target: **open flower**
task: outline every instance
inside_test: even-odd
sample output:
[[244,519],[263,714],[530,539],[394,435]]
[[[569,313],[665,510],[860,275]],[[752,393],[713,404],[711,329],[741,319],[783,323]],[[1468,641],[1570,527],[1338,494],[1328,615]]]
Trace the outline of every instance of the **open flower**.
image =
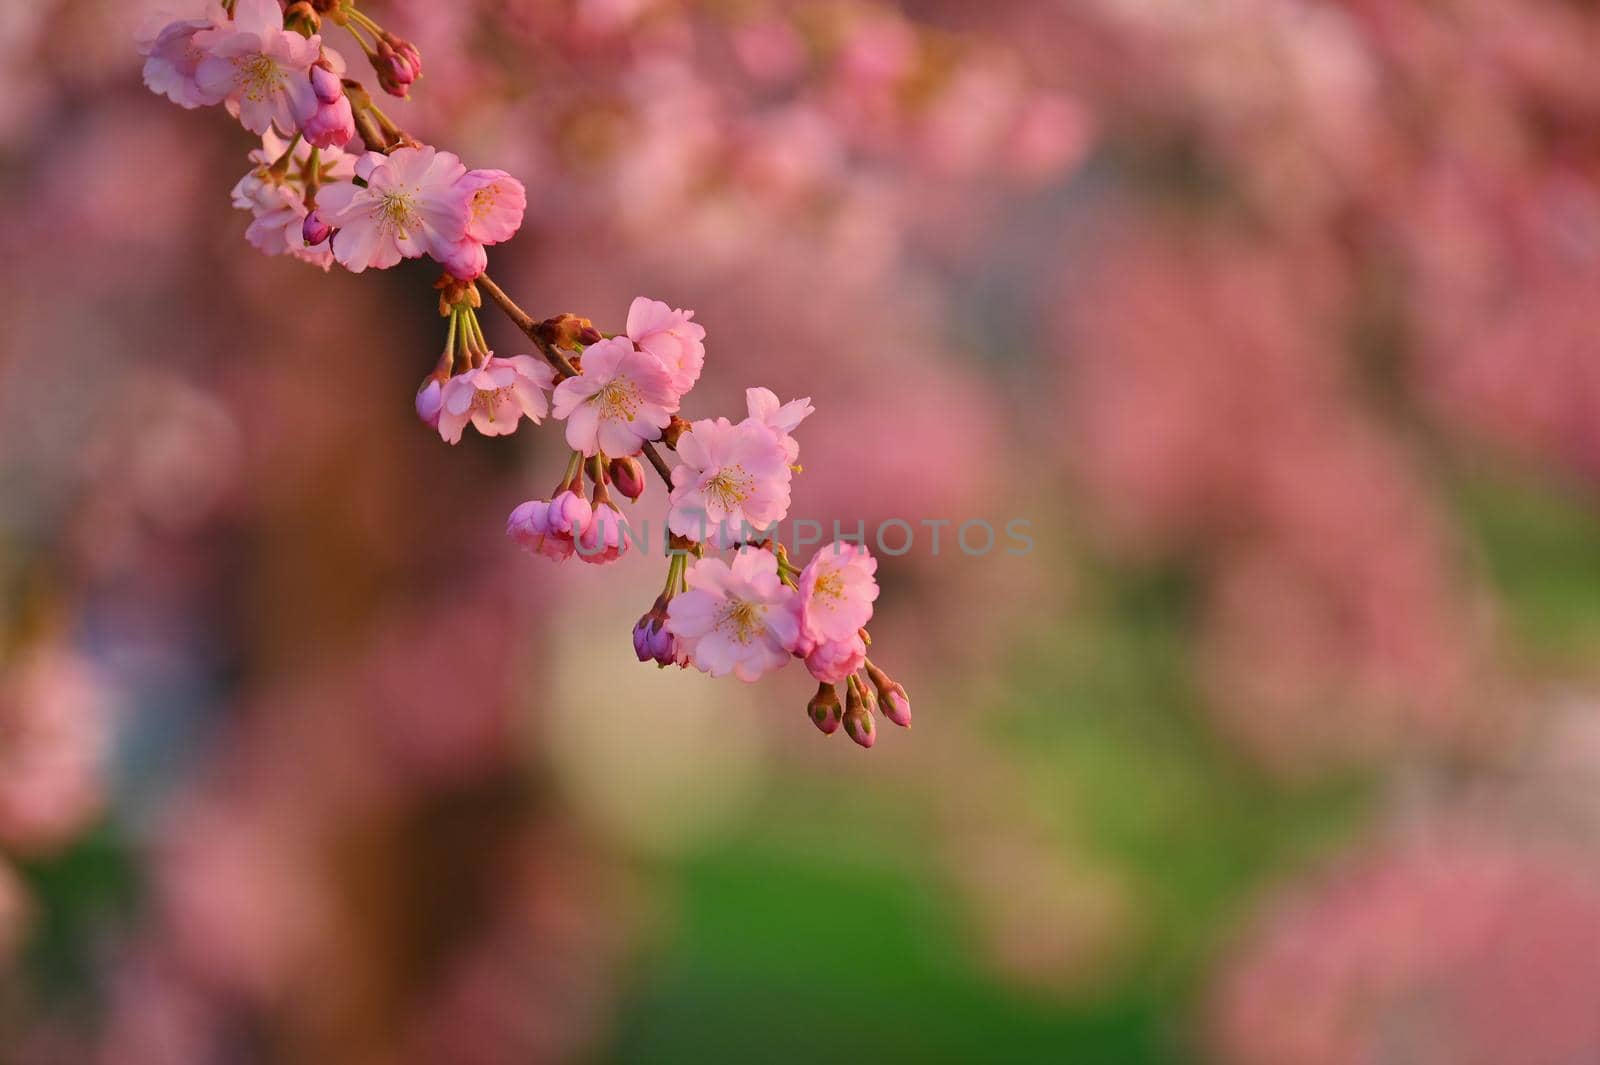
[[298,130],[299,116],[310,113],[318,105],[308,72],[321,54],[320,36],[305,37],[284,29],[282,12],[275,0],[237,0],[232,21],[199,32],[192,43],[205,54],[195,69],[194,80],[207,102],[225,100],[246,128],[261,135],[274,127],[287,136]]
[[716,558],[700,559],[686,573],[687,590],[673,598],[668,606],[667,627],[690,664],[713,676],[733,675],[750,682],[788,662],[799,631],[792,605],[794,591],[779,581],[776,558],[769,552],[755,548],[741,548],[730,565]]
[[465,221],[464,236],[440,262],[456,277],[463,280],[471,280],[485,272],[487,259],[484,247],[508,240],[520,229],[526,206],[526,194],[522,183],[504,171],[485,169],[468,171],[456,182],[455,191],[461,198]]
[[357,164],[357,174],[367,182],[366,188],[348,182],[327,186],[318,192],[318,216],[336,230],[332,238],[333,257],[352,272],[392,267],[402,259],[430,255],[442,262],[462,239],[466,225],[464,202],[453,186],[466,170],[454,154],[425,146],[400,148],[385,156],[369,153]]
[[451,378],[444,386],[438,428],[442,438],[452,444],[458,443],[469,420],[484,437],[514,433],[524,415],[537,425],[549,411],[549,393],[554,377],[552,369],[542,361],[526,355],[501,358],[490,355],[482,366]]
[[204,31],[224,26],[228,21],[226,12],[216,0],[206,0],[202,3],[190,4],[190,10],[168,22],[155,24],[136,38],[140,53],[147,58],[142,71],[144,83],[151,90],[188,109],[215,104],[223,98],[203,91],[195,75],[208,52],[196,42],[197,35]]
[[641,349],[655,356],[670,374],[674,392],[681,397],[691,389],[701,374],[705,356],[705,329],[692,321],[694,312],[673,308],[663,302],[640,297],[633,301],[627,317],[626,334]]
[[582,358],[582,372],[561,382],[554,391],[553,402],[555,416],[566,420],[566,439],[572,448],[590,456],[603,452],[612,457],[636,455],[645,442],[658,439],[679,404],[667,373],[653,356],[638,350],[628,338],[620,337],[601,341],[588,348]]
[[764,531],[788,512],[792,471],[780,438],[764,424],[749,420],[736,424],[722,418],[698,421],[678,440],[677,453],[682,462],[674,470],[668,524],[671,531],[699,540],[708,540],[725,547],[745,538],[747,533]]
[[746,390],[748,417],[771,428],[781,438],[788,460],[791,464],[797,461],[799,454],[799,445],[791,435],[805,419],[815,411],[809,396],[781,404],[775,393],[763,387],[754,387]]
[[798,581],[801,631],[805,640],[817,643],[847,640],[856,636],[870,621],[879,590],[875,577],[877,561],[864,546],[836,540],[817,551],[802,572]]

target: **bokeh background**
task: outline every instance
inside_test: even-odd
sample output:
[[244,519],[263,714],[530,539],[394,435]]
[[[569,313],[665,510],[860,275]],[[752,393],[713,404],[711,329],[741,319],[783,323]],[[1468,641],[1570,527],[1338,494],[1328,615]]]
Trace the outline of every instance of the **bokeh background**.
[[[803,1062],[1562,1065],[1600,1061],[1600,23],[1590,0],[814,0],[371,0],[370,13],[422,46],[426,75],[394,117],[476,165],[508,168],[530,187],[529,221],[491,270],[536,315],[575,311],[615,330],[637,293],[697,309],[711,352],[691,413],[735,413],[747,384],[814,397],[794,513],[822,520],[1032,520],[1037,549],[1023,557],[915,551],[883,563],[877,646],[914,697],[918,725],[864,753],[806,722],[806,678],[792,669],[753,687],[636,665],[627,632],[660,583],[660,563],[636,557],[601,572],[524,558],[500,534],[506,512],[560,476],[553,430],[445,447],[410,411],[444,336],[423,263],[359,277],[255,254],[227,197],[253,143],[219,110],[187,113],[142,90],[132,40],[143,0],[7,0],[0,14],[0,1058],[9,1064]],[[503,355],[518,345],[505,321],[485,319]]]

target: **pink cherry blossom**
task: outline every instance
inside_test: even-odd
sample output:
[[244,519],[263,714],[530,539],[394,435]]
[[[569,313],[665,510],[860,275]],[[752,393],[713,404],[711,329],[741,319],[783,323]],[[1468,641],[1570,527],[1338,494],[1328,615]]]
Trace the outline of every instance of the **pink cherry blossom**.
[[705,329],[692,321],[694,312],[673,308],[663,302],[640,297],[633,301],[627,317],[626,334],[641,349],[656,357],[671,375],[673,391],[680,396],[688,392],[700,378],[705,356]]
[[518,180],[502,170],[474,170],[466,173],[457,181],[454,192],[461,197],[465,221],[464,235],[440,261],[457,278],[471,280],[482,274],[487,266],[486,246],[509,240],[520,228],[526,206],[526,191]]
[[558,494],[553,500],[530,500],[518,506],[508,518],[507,534],[531,554],[538,554],[556,561],[562,561],[573,556],[576,538],[589,526],[591,519],[591,505],[578,493],[567,491]]
[[797,461],[799,454],[799,445],[791,435],[798,426],[815,411],[809,396],[781,404],[775,393],[763,387],[754,387],[746,390],[747,407],[749,418],[768,426],[782,439],[788,460],[791,464]]
[[468,281],[475,280],[487,270],[487,254],[483,244],[469,238],[462,238],[444,252],[442,256],[436,256],[441,265],[453,276],[461,280]]
[[461,241],[466,225],[464,204],[453,185],[466,172],[456,155],[425,146],[400,148],[386,156],[369,153],[357,163],[357,175],[368,181],[365,188],[346,182],[325,187],[318,192],[318,216],[336,229],[331,241],[333,255],[345,268],[358,273],[368,268],[386,269],[403,259],[431,255],[442,263]]
[[830,683],[840,683],[863,666],[866,659],[866,646],[860,635],[857,631],[844,639],[809,642],[802,636],[799,641],[801,646],[809,645],[809,650],[804,656],[805,663],[812,676],[819,681]]
[[588,456],[602,452],[613,457],[637,454],[645,442],[658,439],[679,404],[667,372],[651,354],[637,350],[629,339],[620,337],[600,341],[584,352],[581,375],[564,380],[556,387],[553,400],[555,417],[567,420],[566,438],[570,446]]
[[248,130],[262,135],[274,127],[287,136],[298,130],[299,116],[311,113],[317,103],[308,73],[321,54],[320,36],[304,37],[283,27],[282,12],[275,0],[236,0],[232,22],[198,32],[193,43],[205,53],[193,75],[199,89],[210,101],[225,100]]
[[202,90],[196,78],[197,71],[207,52],[195,41],[198,33],[225,25],[228,15],[217,0],[208,0],[204,4],[193,5],[193,14],[163,24],[152,34],[143,34],[138,41],[140,53],[147,58],[143,70],[143,81],[148,88],[187,109],[219,103],[221,99]]
[[626,554],[631,537],[631,531],[625,516],[610,502],[602,501],[593,506],[592,519],[577,536],[577,556],[587,563],[601,565],[616,561]]
[[764,549],[741,548],[731,566],[717,558],[700,559],[686,573],[687,590],[670,600],[667,626],[690,664],[714,677],[731,674],[751,682],[787,663],[799,634],[792,602],[794,591],[779,581],[776,558]]
[[[308,247],[304,239],[304,226],[308,213],[304,200],[306,189],[302,174],[312,148],[303,142],[297,143],[286,170],[277,173],[271,168],[288,147],[288,142],[270,130],[263,136],[262,146],[249,154],[256,166],[233,187],[232,196],[234,206],[252,213],[253,219],[246,231],[246,239],[266,255],[290,255],[328,269],[333,263],[333,256],[326,246]],[[346,180],[354,173],[354,158],[337,148],[329,148],[319,152],[319,169],[323,180]]]
[[806,640],[820,642],[849,640],[869,623],[879,591],[875,576],[877,561],[864,546],[837,541],[818,550],[803,570],[798,581],[801,629]]
[[457,189],[466,199],[466,236],[483,244],[490,245],[509,240],[520,228],[526,208],[526,192],[521,182],[504,171],[493,169],[480,169],[467,172],[457,183]]
[[734,424],[724,418],[697,421],[678,441],[677,453],[682,462],[674,470],[668,524],[672,532],[729,547],[752,532],[763,532],[785,516],[789,507],[792,472],[782,441],[766,425],[749,420]]
[[549,392],[554,380],[553,370],[543,361],[529,356],[497,357],[490,355],[481,367],[453,377],[444,384],[438,428],[442,438],[452,444],[458,443],[469,420],[483,436],[506,435],[516,431],[522,416],[538,424],[549,411]]

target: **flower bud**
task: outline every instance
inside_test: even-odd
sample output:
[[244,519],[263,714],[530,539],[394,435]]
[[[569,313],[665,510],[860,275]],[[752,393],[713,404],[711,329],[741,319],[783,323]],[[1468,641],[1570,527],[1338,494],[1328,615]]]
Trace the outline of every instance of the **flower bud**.
[[558,494],[550,501],[548,525],[550,531],[559,535],[574,536],[580,535],[590,524],[593,514],[591,506],[581,493],[568,490]]
[[837,731],[841,723],[842,709],[834,684],[819,684],[818,690],[809,703],[807,709],[809,716],[818,729],[825,735],[830,735]]
[[550,505],[548,501],[540,500],[529,500],[516,507],[509,516],[507,522],[507,536],[525,546],[531,546],[535,540],[548,534],[550,530],[548,520]]
[[423,383],[416,394],[415,405],[416,412],[420,420],[431,429],[437,430],[442,409],[442,397],[443,383],[438,375],[430,375]]
[[606,564],[618,560],[627,552],[631,535],[627,520],[615,506],[603,501],[595,504],[592,509],[592,517],[587,526],[577,537],[577,553],[584,562],[595,564]]
[[622,495],[631,500],[638,500],[646,490],[645,474],[641,463],[633,457],[621,457],[610,460],[608,471],[608,475],[612,483]]
[[690,430],[690,423],[676,415],[672,415],[669,424],[663,431],[661,439],[668,448],[675,448],[679,440],[684,433]]
[[911,706],[905,688],[869,661],[866,665],[868,675],[876,689],[878,703],[885,717],[900,727],[910,728],[912,724]]
[[409,69],[411,80],[415,81],[422,76],[422,57],[416,46],[407,40],[389,34],[387,39],[394,50],[398,59],[404,62]]
[[381,88],[389,94],[403,98],[408,95],[410,87],[421,75],[421,54],[410,42],[386,33],[378,42],[376,50],[370,57]]
[[846,732],[855,743],[864,748],[870,749],[875,741],[875,725],[872,715],[864,698],[864,689],[853,677],[847,683],[847,702],[843,717],[843,724]]
[[310,83],[318,101],[324,104],[332,104],[344,97],[344,90],[340,77],[333,70],[326,59],[318,61],[310,70]]
[[304,242],[307,246],[317,246],[329,239],[333,231],[331,227],[322,219],[317,211],[313,208],[306,216],[302,224],[302,235]]
[[538,323],[536,327],[541,340],[558,348],[575,351],[581,346],[587,346],[600,342],[604,337],[593,325],[590,320],[566,312]]
[[673,664],[677,659],[677,649],[675,637],[665,627],[667,607],[666,596],[659,596],[651,610],[640,618],[633,631],[634,648],[640,662],[654,661],[662,667]]

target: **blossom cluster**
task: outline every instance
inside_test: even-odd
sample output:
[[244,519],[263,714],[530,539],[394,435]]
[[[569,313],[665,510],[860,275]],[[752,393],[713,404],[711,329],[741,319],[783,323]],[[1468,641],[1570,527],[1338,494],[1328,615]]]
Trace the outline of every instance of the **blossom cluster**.
[[[516,234],[528,205],[525,187],[505,170],[468,169],[455,154],[415,140],[392,122],[321,34],[325,22],[346,28],[365,54],[384,93],[405,97],[422,72],[421,53],[345,0],[299,0],[282,8],[275,0],[209,1],[141,35],[147,86],[186,108],[221,104],[263,142],[233,192],[234,203],[253,215],[246,237],[259,249],[357,273],[427,256],[445,269],[435,286],[447,336],[437,363],[416,394],[416,414],[448,443],[459,444],[469,423],[481,436],[500,437],[551,418],[562,422],[570,459],[551,498],[525,501],[508,517],[507,534],[533,555],[602,565],[620,560],[638,540],[616,497],[635,502],[648,490],[642,456],[670,490],[666,587],[633,631],[638,659],[752,681],[798,658],[819,684],[807,712],[825,735],[843,727],[861,747],[873,746],[875,713],[908,727],[911,709],[904,689],[867,658],[869,624],[877,595],[876,561],[863,546],[835,542],[798,567],[769,532],[786,517],[801,448],[793,434],[814,410],[807,397],[785,403],[768,388],[748,389],[746,417],[685,420],[678,413],[704,367],[706,331],[690,311],[642,297],[632,302],[622,334],[604,335],[587,319],[565,314],[536,322],[487,276],[487,248]],[[538,353],[501,356],[490,349],[478,315],[485,293],[528,336]]]

